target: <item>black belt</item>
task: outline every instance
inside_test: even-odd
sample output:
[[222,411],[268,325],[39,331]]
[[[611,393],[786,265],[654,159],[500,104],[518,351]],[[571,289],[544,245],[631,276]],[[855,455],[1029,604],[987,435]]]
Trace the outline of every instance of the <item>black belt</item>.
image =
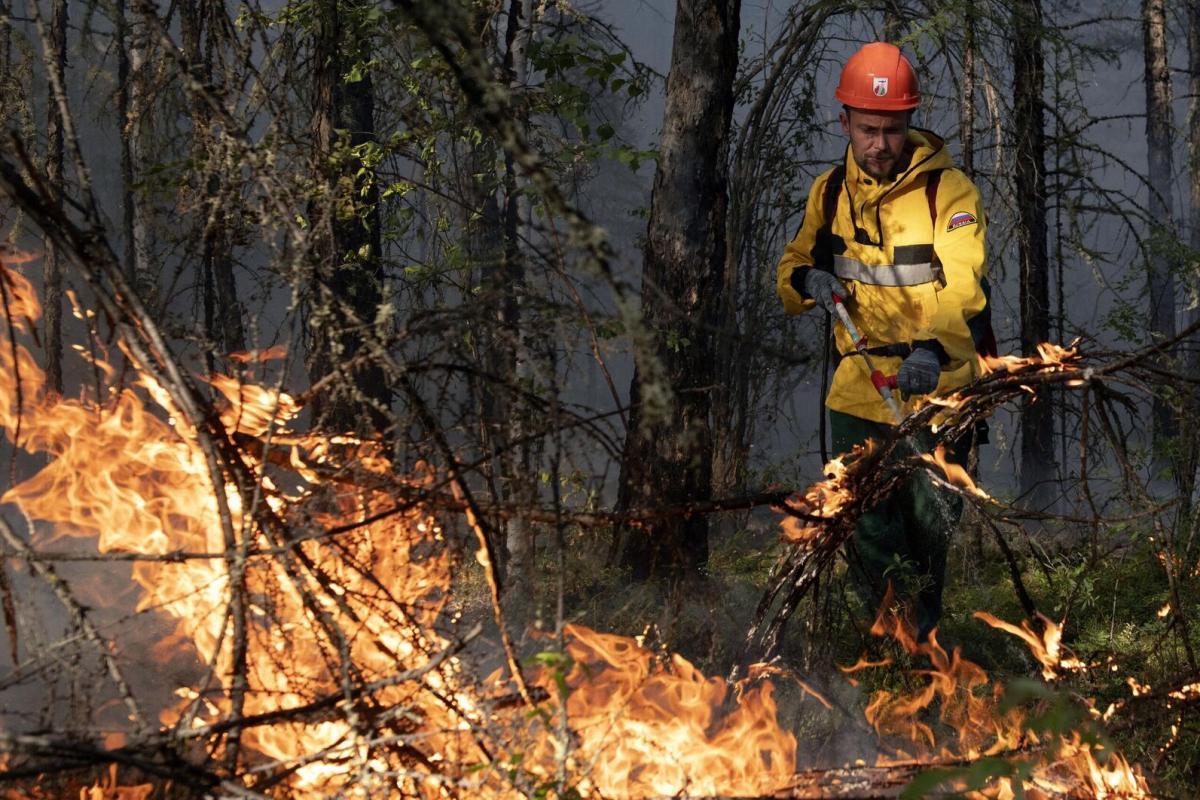
[[[906,343],[897,343],[866,348],[866,354],[875,357],[894,357],[907,358],[913,351],[912,345]],[[845,356],[862,355],[861,351],[855,350],[842,355]]]

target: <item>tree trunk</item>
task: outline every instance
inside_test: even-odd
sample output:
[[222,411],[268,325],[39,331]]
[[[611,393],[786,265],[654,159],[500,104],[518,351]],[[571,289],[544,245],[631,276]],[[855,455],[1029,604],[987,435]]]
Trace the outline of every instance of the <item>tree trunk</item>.
[[[1190,227],[1190,244],[1194,252],[1200,253],[1200,4],[1194,3],[1189,5],[1188,18],[1189,99],[1188,108],[1189,131],[1188,148],[1188,173],[1189,177],[1191,222]],[[1197,274],[1197,270],[1192,270],[1192,274]]]
[[[462,182],[464,196],[469,199],[464,210],[465,239],[471,263],[478,265],[481,292],[475,300],[481,314],[476,339],[480,379],[473,389],[478,402],[481,446],[489,455],[484,471],[496,502],[524,509],[536,503],[535,454],[526,434],[531,430],[530,411],[519,389],[531,387],[533,372],[528,325],[523,324],[523,305],[528,289],[522,238],[529,238],[529,204],[522,192],[517,167],[510,154],[502,157],[494,142],[485,138],[479,145],[471,145],[463,158],[469,168]],[[527,50],[532,31],[532,0],[507,0],[501,27],[503,41],[498,41],[490,9],[480,6],[473,21],[477,39],[503,63],[505,78],[515,92],[527,81],[528,66]],[[526,582],[533,564],[535,528],[520,513],[495,519],[489,529],[503,533],[503,539],[492,543],[499,558],[496,569],[513,601],[505,606],[519,617],[524,610],[522,601],[530,594]],[[523,128],[528,122],[522,114],[517,121]]]
[[[1173,211],[1171,197],[1173,174],[1172,144],[1173,134],[1172,88],[1167,53],[1164,0],[1143,0],[1142,15],[1145,66],[1149,199],[1151,226],[1147,262],[1148,323],[1150,335],[1157,340],[1170,337],[1175,331],[1173,262],[1174,242]],[[1157,396],[1153,405],[1153,435],[1157,453],[1172,435],[1174,428],[1170,405]]]
[[[1042,45],[1042,12],[1040,0],[1020,0],[1013,5],[1013,35],[1015,170],[1015,184],[1018,215],[1016,222],[1020,270],[1020,308],[1021,346],[1024,354],[1034,354],[1038,343],[1048,340],[1050,332],[1049,305],[1049,275],[1046,214],[1047,200],[1044,160],[1045,140],[1043,106],[1044,64]],[[1054,444],[1054,420],[1050,392],[1043,389],[1024,399],[1021,412],[1021,458],[1020,490],[1027,502],[1035,508],[1047,508],[1053,501],[1057,468]]]
[[[1188,168],[1190,211],[1189,235],[1193,261],[1187,273],[1192,276],[1200,275],[1200,264],[1197,260],[1200,249],[1200,3],[1191,3],[1188,12]],[[1194,425],[1186,426],[1185,460],[1177,476],[1182,496],[1188,499],[1188,510],[1200,463],[1200,432]],[[1193,337],[1187,344],[1183,357],[1185,373],[1190,376],[1200,375],[1200,337]],[[1188,289],[1189,301],[1180,324],[1189,327],[1200,314],[1197,304],[1200,296],[1200,282],[1194,276]],[[1186,397],[1184,419],[1196,419],[1200,411],[1200,389],[1193,388]]]
[[[199,243],[205,333],[217,353],[209,353],[209,368],[215,368],[214,356],[247,349],[233,268],[226,200],[221,183],[222,171],[206,168],[207,177],[203,187],[196,187],[197,194],[205,199],[197,210],[194,241]],[[208,51],[201,45],[207,14],[211,12],[210,4],[190,0],[180,3],[180,25],[182,48],[193,71],[198,72],[206,83],[213,82],[211,27]],[[212,157],[213,140],[209,107],[201,98],[192,96],[189,105],[192,140],[191,146],[194,163],[207,165]]]
[[[124,66],[125,107],[121,117],[123,126],[122,145],[122,188],[125,204],[127,268],[144,306],[157,312],[158,300],[158,277],[151,264],[151,240],[149,215],[147,205],[134,189],[147,159],[145,155],[146,145],[144,114],[147,110],[146,79],[142,73],[147,59],[147,35],[143,27],[124,26],[124,31],[127,48],[122,48],[122,55],[129,54]],[[124,21],[124,9],[120,12]]]
[[976,114],[975,101],[976,64],[977,50],[976,38],[977,18],[973,5],[965,8],[963,56],[963,89],[961,126],[962,150],[961,163],[964,173],[974,181],[975,177],[974,159]]
[[[316,32],[313,48],[313,112],[314,162],[323,173],[325,196],[310,206],[315,281],[313,302],[308,321],[310,336],[308,359],[309,376],[313,383],[329,378],[328,386],[313,399],[313,423],[330,430],[369,433],[382,431],[388,424],[389,393],[382,369],[366,355],[364,339],[374,334],[371,329],[382,300],[381,235],[377,183],[371,180],[368,187],[357,173],[361,164],[347,150],[374,140],[374,93],[369,71],[354,82],[343,79],[351,64],[370,62],[370,43],[358,39],[351,26],[343,26],[344,16],[361,13],[363,0],[322,0],[314,7]],[[339,141],[337,130],[348,131],[348,141]]]
[[[714,333],[724,285],[727,154],[738,48],[740,0],[678,0],[661,144],[652,194],[644,257],[642,308],[663,382],[644,358],[639,358],[631,388],[630,428],[625,444],[620,481],[620,506],[633,509],[702,501],[711,498],[712,442],[710,407],[715,371]],[[699,515],[673,518],[624,532],[623,562],[633,569],[635,577],[677,576],[703,570],[708,556],[708,520]],[[669,392],[671,409],[644,401]]]
[[[56,247],[50,237],[44,237],[43,307],[47,381],[52,388],[61,394],[63,390],[62,365],[63,342],[62,337],[62,263]],[[63,122],[59,106],[51,96],[47,105],[47,134],[46,177],[56,210],[61,212],[64,194],[64,145]],[[53,51],[53,68],[63,77],[62,86],[68,85],[65,76],[67,65],[67,0],[54,0],[51,11],[49,35]]]
[[[511,371],[506,377],[512,387],[531,387],[534,377],[534,363],[529,340],[531,333],[528,321],[523,320],[522,306],[527,291],[521,228],[529,221],[529,204],[522,192],[515,163],[510,153],[506,154],[504,177],[504,247],[499,277],[502,282],[501,322],[506,335],[506,364]],[[528,440],[532,422],[528,405],[519,399],[506,419],[506,437],[510,451],[505,486],[511,500],[520,508],[530,508],[537,500],[537,491],[534,449]],[[511,0],[507,32],[506,71],[513,87],[523,86],[528,80],[528,48],[532,34],[533,0]],[[517,514],[506,521],[506,547],[513,586],[528,597],[526,582],[532,579],[535,530],[528,520]]]
[[134,254],[134,213],[132,148],[128,129],[130,118],[130,35],[125,0],[115,0],[114,7],[117,47],[117,83],[115,97],[118,119],[121,125],[120,146],[120,161],[122,212],[123,268],[132,285],[136,285],[137,276]]

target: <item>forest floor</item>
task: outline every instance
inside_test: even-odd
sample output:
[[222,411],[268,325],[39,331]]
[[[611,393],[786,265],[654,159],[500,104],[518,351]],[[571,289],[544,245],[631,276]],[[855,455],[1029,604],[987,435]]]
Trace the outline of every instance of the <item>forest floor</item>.
[[[1188,656],[1159,612],[1167,603],[1168,587],[1149,537],[1135,530],[1104,530],[1059,525],[1008,543],[1020,562],[1022,581],[1040,612],[1063,625],[1063,646],[1091,667],[1046,687],[1039,724],[1085,725],[1087,703],[1100,712],[1131,697],[1131,678],[1140,686],[1162,687],[1189,673]],[[710,676],[726,676],[734,663],[771,568],[781,552],[776,514],[765,512],[745,516],[739,525],[713,531],[708,576],[672,588],[653,583],[631,583],[619,569],[604,567],[608,549],[607,533],[593,530],[569,534],[562,583],[566,621],[617,634],[643,637],[647,647],[662,653],[679,653]],[[830,700],[834,708],[825,708],[793,682],[776,681],[780,722],[798,737],[798,768],[840,766],[862,760],[871,765],[881,748],[862,712],[876,691],[914,691],[923,685],[923,662],[915,661],[894,644],[868,634],[873,615],[852,591],[841,563],[816,600],[805,599],[789,623],[780,663]],[[938,642],[949,652],[956,650],[988,672],[992,687],[1041,685],[1040,667],[1024,642],[975,618],[978,610],[1017,625],[1026,615],[1015,593],[1007,560],[968,511],[952,541]],[[1165,703],[1136,705],[1108,726],[1112,746],[1142,768],[1158,797],[1190,797],[1200,782],[1200,731]],[[522,599],[514,615],[543,630],[554,629],[559,583],[557,555],[546,549],[536,570],[539,581],[516,594]],[[458,586],[458,605],[468,620],[491,614],[480,571],[473,563]],[[861,658],[892,658],[892,665],[855,674],[853,683],[840,669]],[[524,655],[545,646],[545,640],[525,640]],[[1180,726],[1172,742],[1171,724]]]

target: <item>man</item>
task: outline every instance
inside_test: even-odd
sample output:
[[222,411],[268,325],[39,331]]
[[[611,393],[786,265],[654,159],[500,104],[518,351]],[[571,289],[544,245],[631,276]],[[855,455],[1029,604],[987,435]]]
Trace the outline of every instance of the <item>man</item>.
[[[777,272],[777,291],[788,313],[800,313],[816,306],[833,313],[835,295],[843,298],[851,317],[867,340],[873,362],[886,375],[895,374],[906,414],[914,410],[920,396],[947,393],[978,375],[976,352],[987,349],[991,331],[987,300],[984,214],[978,189],[953,164],[941,137],[910,126],[912,111],[921,103],[917,79],[909,62],[895,45],[877,42],[864,46],[845,63],[836,95],[844,107],[838,118],[850,144],[843,164],[818,177],[811,188],[801,229],[782,255]],[[861,516],[848,551],[852,577],[862,598],[877,607],[889,582],[914,615],[920,639],[927,637],[940,616],[948,537],[961,512],[961,500],[937,496],[926,475],[919,473],[881,504]],[[827,399],[834,452],[843,453],[869,438],[884,441],[896,421],[871,381],[869,370],[846,329],[837,325],[836,344],[841,356]],[[951,447],[951,458],[963,463],[971,442],[962,440]]]

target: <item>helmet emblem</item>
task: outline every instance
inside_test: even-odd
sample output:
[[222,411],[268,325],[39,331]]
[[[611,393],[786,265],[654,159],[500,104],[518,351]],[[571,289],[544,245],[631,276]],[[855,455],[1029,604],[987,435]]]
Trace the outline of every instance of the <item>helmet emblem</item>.
[[873,84],[873,91],[876,96],[885,96],[888,92],[889,77],[874,77]]

